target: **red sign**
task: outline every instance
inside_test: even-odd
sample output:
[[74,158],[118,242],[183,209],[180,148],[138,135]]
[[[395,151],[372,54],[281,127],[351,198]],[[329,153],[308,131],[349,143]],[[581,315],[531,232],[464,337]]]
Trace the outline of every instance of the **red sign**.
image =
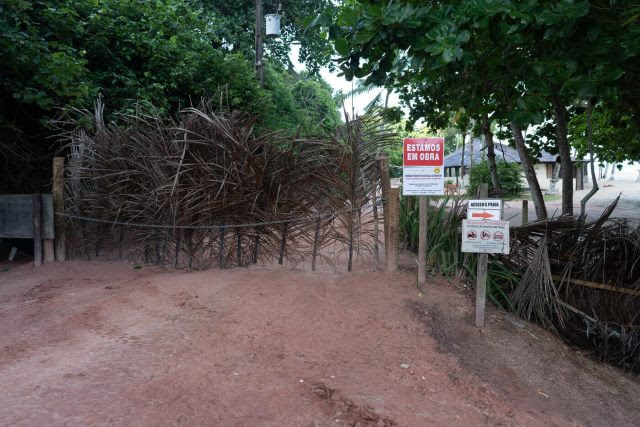
[[403,166],[442,166],[444,163],[444,138],[438,137],[433,137],[431,138],[406,138],[403,140],[404,146],[404,151]]

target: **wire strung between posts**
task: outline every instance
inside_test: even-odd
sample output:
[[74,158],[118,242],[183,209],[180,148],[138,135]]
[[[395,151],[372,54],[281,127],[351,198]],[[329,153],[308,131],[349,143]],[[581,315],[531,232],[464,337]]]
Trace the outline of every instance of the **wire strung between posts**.
[[212,229],[233,228],[254,227],[280,224],[303,221],[311,219],[319,219],[338,215],[344,213],[348,213],[360,210],[362,208],[354,208],[321,215],[310,215],[297,218],[288,219],[265,222],[261,222],[242,224],[210,225],[171,225],[149,224],[113,221],[57,212],[55,214],[63,217],[85,221],[134,227],[147,228],[176,229]]

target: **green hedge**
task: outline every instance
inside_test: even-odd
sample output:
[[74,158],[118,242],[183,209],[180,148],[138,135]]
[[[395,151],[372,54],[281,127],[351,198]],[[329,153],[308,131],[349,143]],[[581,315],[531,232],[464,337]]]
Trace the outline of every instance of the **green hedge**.
[[[520,166],[516,163],[508,163],[504,161],[497,161],[497,168],[500,185],[505,194],[511,196],[517,196],[521,194],[523,190],[522,171]],[[472,195],[476,194],[478,186],[482,183],[489,183],[489,192],[493,192],[493,186],[490,177],[488,164],[487,160],[473,166],[470,176],[469,186],[467,188],[467,194]]]

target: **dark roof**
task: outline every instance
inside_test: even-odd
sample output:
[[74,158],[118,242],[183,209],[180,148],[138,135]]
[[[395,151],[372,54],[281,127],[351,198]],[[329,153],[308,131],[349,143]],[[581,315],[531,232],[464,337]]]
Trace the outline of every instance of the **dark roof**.
[[[494,143],[496,158],[498,161],[503,160],[509,163],[520,163],[520,158],[516,149],[500,143]],[[482,138],[473,138],[474,156],[474,162],[477,163],[481,160],[482,156],[486,156],[486,149],[484,149],[484,143]],[[461,165],[462,150],[460,149],[446,156],[445,155],[444,167],[455,167]],[[545,151],[541,151],[537,158],[539,163],[555,163],[558,155],[554,155]],[[465,157],[464,162],[465,166],[469,166],[470,162],[470,155],[469,144],[466,145],[464,155]]]

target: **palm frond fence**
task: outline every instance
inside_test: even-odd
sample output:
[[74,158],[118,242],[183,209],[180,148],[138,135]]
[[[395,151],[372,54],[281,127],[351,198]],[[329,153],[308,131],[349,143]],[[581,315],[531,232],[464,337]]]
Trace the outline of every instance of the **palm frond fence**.
[[[239,266],[276,259],[282,264],[286,260],[291,263],[310,261],[313,269],[320,260],[332,265],[339,259],[346,261],[350,271],[355,257],[372,252],[374,239],[373,210],[378,208],[371,201],[381,187],[375,154],[397,140],[396,135],[384,129],[378,116],[357,117],[335,127],[330,134],[302,137],[258,130],[256,118],[240,112],[218,113],[206,104],[185,110],[175,119],[165,117],[151,108],[138,108],[134,114],[119,117],[118,123],[103,123],[102,105],[98,102],[95,113],[82,112],[67,131],[61,133],[68,154],[66,183],[67,204],[65,210],[69,225],[72,255],[90,258],[98,254],[141,262],[196,268]],[[84,123],[84,129],[78,129],[77,123]]]

